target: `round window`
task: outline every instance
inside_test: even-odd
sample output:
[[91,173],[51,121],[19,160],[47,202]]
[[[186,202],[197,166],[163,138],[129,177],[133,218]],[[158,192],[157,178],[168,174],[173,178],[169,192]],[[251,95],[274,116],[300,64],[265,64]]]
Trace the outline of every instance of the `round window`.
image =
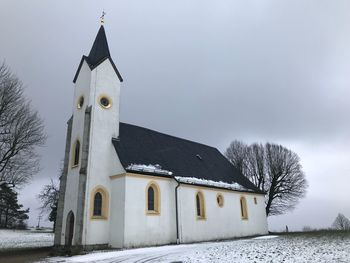
[[105,108],[110,108],[111,106],[111,102],[109,98],[105,96],[101,96],[99,101],[101,106]]
[[84,98],[85,97],[81,96],[78,101],[77,106],[78,109],[81,109],[84,103]]
[[224,201],[223,196],[220,194],[218,194],[217,197],[217,203],[219,207],[223,207]]

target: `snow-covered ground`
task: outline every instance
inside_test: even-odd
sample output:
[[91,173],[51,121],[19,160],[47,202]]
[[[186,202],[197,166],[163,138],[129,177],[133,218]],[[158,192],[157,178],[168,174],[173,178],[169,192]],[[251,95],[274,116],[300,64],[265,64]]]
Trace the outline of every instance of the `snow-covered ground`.
[[53,263],[64,262],[102,262],[106,263],[127,262],[221,262],[219,263],[232,262],[248,263],[257,262],[283,262],[287,263],[296,262],[315,262],[319,263],[332,262],[337,263],[346,262],[350,262],[350,234],[342,235],[310,235],[306,234],[300,235],[293,235],[259,237],[221,242],[213,242],[184,245],[165,246],[148,248],[133,249],[121,251],[103,252],[92,253],[85,255],[66,258],[62,257],[51,258],[44,261]]
[[31,230],[8,230],[0,229],[0,251],[8,249],[24,248],[39,247],[45,247],[53,245],[53,237],[54,239],[53,233],[49,233],[41,231]]

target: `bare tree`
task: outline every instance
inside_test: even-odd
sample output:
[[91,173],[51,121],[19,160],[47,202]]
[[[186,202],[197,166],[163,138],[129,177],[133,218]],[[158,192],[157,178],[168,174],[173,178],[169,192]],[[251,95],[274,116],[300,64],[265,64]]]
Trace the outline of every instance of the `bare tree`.
[[339,213],[332,225],[332,229],[333,228],[337,230],[350,230],[350,220],[343,215],[344,214]]
[[298,202],[300,198],[304,197],[308,185],[303,172],[298,155],[290,150],[280,145],[268,143],[264,145],[256,143],[249,145],[237,141],[233,141],[225,152],[226,156],[234,166],[238,169],[252,182],[262,191],[267,192],[266,207],[266,213],[268,216],[282,214],[287,211],[293,209]]
[[266,206],[266,211],[267,215],[275,215],[282,214],[288,210],[293,209],[298,202],[299,199],[305,196],[306,190],[308,185],[300,163],[300,159],[297,154],[286,148],[280,145],[272,144],[267,143],[265,147],[266,155],[267,172],[268,176],[267,184],[268,194],[268,200]]
[[44,128],[43,121],[38,117],[38,113],[32,109],[30,104],[23,94],[23,85],[15,75],[11,73],[8,67],[3,63],[0,67],[0,183],[12,184],[14,186],[19,186],[25,184],[39,169],[39,157],[36,152],[36,147],[44,144],[46,138],[44,134]]
[[48,213],[50,213],[48,217],[49,221],[54,223],[53,228],[55,231],[56,222],[57,210],[59,195],[59,186],[57,182],[55,182],[51,177],[50,183],[44,186],[41,191],[38,195],[38,199],[40,200],[41,204],[41,214]]
[[263,145],[255,143],[251,145],[248,145],[240,141],[234,140],[226,150],[225,155],[235,167],[260,189],[264,191],[265,183],[266,166],[265,163],[265,150]]
[[265,179],[267,164],[266,166],[265,157],[265,149],[263,145],[261,144],[255,143],[247,147],[246,164],[246,169],[245,173],[248,177],[257,187],[263,191],[266,191],[266,177]]
[[234,140],[227,149],[225,154],[226,156],[230,161],[241,173],[245,174],[247,167],[247,159],[248,149],[248,145],[240,141],[236,140]]

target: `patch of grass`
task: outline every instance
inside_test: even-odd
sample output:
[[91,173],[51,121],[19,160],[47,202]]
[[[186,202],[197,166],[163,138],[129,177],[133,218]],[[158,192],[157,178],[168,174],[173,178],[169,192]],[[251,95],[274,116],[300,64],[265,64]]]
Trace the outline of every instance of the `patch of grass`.
[[294,237],[292,236],[309,237],[314,237],[312,238],[319,237],[331,237],[329,238],[338,237],[350,237],[350,230],[339,230],[327,229],[323,229],[321,230],[305,231],[285,232],[270,232],[271,235],[279,235],[287,237],[289,236]]

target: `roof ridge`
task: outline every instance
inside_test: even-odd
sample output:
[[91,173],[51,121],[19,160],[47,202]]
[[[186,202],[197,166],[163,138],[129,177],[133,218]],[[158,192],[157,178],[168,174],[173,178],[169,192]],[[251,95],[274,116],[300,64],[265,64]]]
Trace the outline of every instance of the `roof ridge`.
[[120,122],[120,124],[122,124],[136,127],[142,129],[148,130],[165,136],[170,137],[181,140],[186,141],[190,143],[201,145],[210,148],[212,148],[220,152],[221,153],[217,148],[209,145],[207,145],[203,143],[197,142],[187,139],[175,136],[176,135],[171,135],[161,132],[148,128],[132,124],[123,122]]

